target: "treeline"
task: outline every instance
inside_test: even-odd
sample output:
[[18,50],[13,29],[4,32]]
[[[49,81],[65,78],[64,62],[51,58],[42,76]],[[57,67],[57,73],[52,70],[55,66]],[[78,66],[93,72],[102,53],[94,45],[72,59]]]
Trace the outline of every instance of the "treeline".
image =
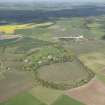
[[84,67],[88,74],[88,76],[82,79],[74,81],[72,81],[68,84],[62,83],[50,82],[40,78],[39,78],[37,70],[35,74],[35,75],[37,82],[43,86],[52,88],[57,89],[63,90],[75,88],[83,85],[89,82],[95,75],[94,71],[93,73],[92,71],[93,70],[91,70],[86,66],[77,58],[76,58],[80,64]]
[[[52,10],[47,10],[47,11],[43,9],[44,10],[32,10],[34,11],[30,10],[8,10],[6,9],[0,10],[0,20],[8,20],[6,21],[10,22],[8,21],[13,22],[11,21],[23,23],[32,22],[36,20],[39,21],[37,20],[42,21],[53,20],[61,18],[81,17],[88,17],[93,16],[104,15],[105,13],[105,11],[103,11],[105,8],[105,7],[101,7],[95,6],[91,5],[93,6],[86,6],[76,7],[72,9],[68,9]],[[97,11],[97,9],[100,9],[100,11]]]
[[[27,62],[26,65],[24,67],[25,70],[33,70],[35,74],[35,79],[37,82],[38,83],[42,85],[43,86],[52,88],[57,89],[64,90],[73,88],[78,87],[86,83],[91,80],[94,76],[95,74],[87,67],[74,55],[72,54],[70,50],[66,49],[62,48],[64,47],[56,46],[57,49],[64,49],[61,51],[64,51],[63,53],[61,52],[62,54],[63,55],[59,54],[57,56],[51,55],[48,53],[47,57],[43,55],[43,57],[40,57],[40,55],[37,61],[28,62],[27,60],[28,64]],[[79,80],[72,81],[71,79],[71,82],[67,84],[65,83],[59,83],[47,81],[43,79],[42,79],[38,76],[38,72],[39,68],[44,66],[47,65],[58,63],[71,62],[75,59],[77,59],[80,64],[84,67],[88,74],[88,76],[86,76],[86,77]],[[31,59],[35,59],[33,55]],[[42,59],[40,58],[44,58],[44,60]],[[43,53],[42,50],[41,53]],[[37,56],[39,55],[34,55]]]

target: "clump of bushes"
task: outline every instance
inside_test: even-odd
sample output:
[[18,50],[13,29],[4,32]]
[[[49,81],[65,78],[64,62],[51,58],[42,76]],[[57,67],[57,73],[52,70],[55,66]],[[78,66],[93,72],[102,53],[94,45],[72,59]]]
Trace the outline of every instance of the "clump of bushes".
[[105,34],[103,37],[102,35],[102,40],[105,40]]
[[63,90],[77,87],[82,85],[86,83],[92,78],[94,77],[94,73],[86,67],[84,65],[78,58],[78,60],[86,69],[88,72],[89,76],[81,80],[72,81],[72,82],[67,84],[63,83],[59,83],[51,82],[44,80],[40,78],[39,79],[38,72],[39,68],[43,66],[48,65],[55,63],[60,63],[69,62],[73,61],[75,57],[73,53],[70,50],[66,49],[62,48],[64,47],[58,46],[54,45],[56,46],[49,46],[42,48],[38,51],[28,56],[27,57],[24,61],[25,63],[24,69],[27,70],[33,70],[35,73],[35,78],[38,83],[46,87],[50,87],[51,88]]
[[27,70],[34,70],[34,71],[38,69],[40,67],[44,66],[45,65],[49,65],[55,63],[60,63],[65,62],[72,61],[74,57],[73,53],[71,51],[67,50],[62,47],[59,46],[59,48],[56,44],[56,46],[47,46],[43,48],[42,48],[38,51],[34,53],[30,54],[32,55],[27,56],[25,60],[24,61],[25,64],[24,69]]

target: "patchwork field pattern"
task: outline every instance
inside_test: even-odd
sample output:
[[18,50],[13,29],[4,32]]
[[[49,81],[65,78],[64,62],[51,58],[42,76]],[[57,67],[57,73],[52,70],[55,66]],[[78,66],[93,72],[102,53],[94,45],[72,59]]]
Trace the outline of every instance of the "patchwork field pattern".
[[85,54],[81,56],[80,55],[80,60],[88,67],[92,70],[97,73],[98,72],[102,72],[104,70],[105,66],[105,57],[104,53],[98,53],[94,52],[96,53],[91,53]]
[[42,102],[48,104],[46,105],[50,105],[55,101],[56,101],[58,97],[62,95],[64,92],[62,91],[53,89],[40,86],[37,86],[35,87],[29,91],[32,95],[33,96],[42,101]]
[[3,103],[0,103],[0,105],[47,105],[41,102],[37,99],[27,92],[23,92],[25,93],[22,93],[18,95],[17,95],[14,97]]
[[52,105],[86,105],[82,103],[78,101],[77,101],[74,99],[65,95],[63,95],[59,97]]
[[[105,84],[104,86],[105,80],[105,41],[103,40],[98,40],[104,38],[104,27],[102,24],[105,18],[101,20],[97,17],[99,21],[94,17],[94,21],[90,18],[87,19],[83,17],[71,17],[70,19],[66,18],[53,21],[49,22],[41,22],[37,23],[35,22],[27,24],[16,24],[4,25],[0,26],[0,32],[6,35],[13,35],[14,33],[17,35],[22,35],[22,38],[18,40],[10,40],[0,41],[0,105],[85,105],[83,104],[90,105],[105,105]],[[52,82],[61,83],[76,83],[81,80],[83,84],[88,82],[87,78],[89,77],[89,73],[87,70],[88,68],[92,70],[96,74],[96,78],[89,83],[83,86],[77,87],[81,85],[76,84],[77,88],[70,90],[65,90],[54,89],[50,87],[44,85],[40,83],[38,84],[35,79],[35,71],[30,72],[26,72],[28,69],[35,70],[35,64],[40,65],[38,64],[46,63],[46,60],[51,61],[50,65],[45,65],[37,69],[38,71],[38,76],[42,79]],[[72,40],[64,41],[59,41],[54,39],[55,37],[68,36],[66,37],[73,36],[79,36],[82,35],[85,37],[85,40],[71,41]],[[57,60],[64,60],[60,58],[62,58],[65,54],[67,58],[67,56],[65,52],[64,47],[69,50],[70,58],[73,53],[73,59],[69,62],[64,62],[56,63],[52,62],[57,59]],[[62,46],[60,50],[58,48],[59,45]],[[27,67],[24,69],[24,65]],[[31,65],[29,69],[29,65]]]
[[30,78],[29,73],[27,73],[16,71],[7,71],[9,72],[5,72],[4,75],[5,77],[4,78],[0,80],[0,102],[6,101],[7,100],[15,95],[27,90],[31,88],[32,88],[33,85],[32,78]]
[[104,101],[105,97],[105,84],[102,82],[98,80],[95,79],[93,80],[88,84],[78,88],[71,90],[65,93],[67,94],[67,95],[73,98],[86,104],[87,105],[105,105],[105,99]]

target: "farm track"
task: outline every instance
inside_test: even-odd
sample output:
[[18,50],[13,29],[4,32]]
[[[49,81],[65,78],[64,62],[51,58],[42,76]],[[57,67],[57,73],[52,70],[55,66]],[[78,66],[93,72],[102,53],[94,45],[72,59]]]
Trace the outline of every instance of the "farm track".
[[22,38],[22,36],[18,35],[13,35],[7,36],[3,35],[5,36],[0,36],[0,40],[2,41],[5,40],[18,39],[18,40]]

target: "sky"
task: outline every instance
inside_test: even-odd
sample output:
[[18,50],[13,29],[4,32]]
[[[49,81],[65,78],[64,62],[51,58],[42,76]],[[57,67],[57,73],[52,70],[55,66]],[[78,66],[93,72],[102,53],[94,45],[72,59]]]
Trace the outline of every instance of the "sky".
[[95,2],[105,2],[105,0],[0,0],[0,1],[7,2],[22,2],[22,1],[26,2],[39,1],[50,1],[48,2],[53,1],[59,1],[59,2],[63,1],[67,1],[72,2],[70,1],[75,2],[92,2],[90,1]]

